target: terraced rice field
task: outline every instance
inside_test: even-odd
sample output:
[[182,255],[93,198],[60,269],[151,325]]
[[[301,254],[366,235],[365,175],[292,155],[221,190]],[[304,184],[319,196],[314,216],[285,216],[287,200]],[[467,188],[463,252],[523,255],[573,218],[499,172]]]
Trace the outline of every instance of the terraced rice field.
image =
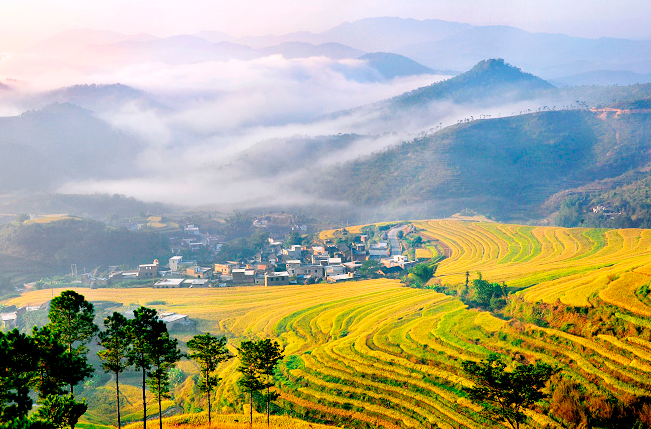
[[[460,369],[462,359],[479,359],[495,351],[513,356],[518,353],[533,361],[539,360],[560,365],[564,371],[590,388],[637,394],[649,393],[651,388],[651,343],[637,338],[617,338],[606,335],[587,339],[548,329],[531,326],[515,328],[485,312],[469,310],[458,299],[428,290],[403,288],[396,280],[373,280],[335,285],[209,289],[79,289],[90,301],[113,301],[129,306],[144,304],[153,299],[166,302],[159,309],[187,314],[199,323],[199,331],[226,334],[232,347],[245,338],[277,337],[285,348],[286,358],[281,365],[279,383],[283,399],[310,414],[337,415],[356,427],[415,428],[429,427],[435,423],[446,428],[474,428],[493,427],[477,413],[477,407],[465,398],[461,388],[471,383]],[[243,406],[242,393],[237,385],[236,359],[222,365],[221,374],[225,381],[217,393],[221,409]],[[7,303],[35,305],[50,298],[51,291],[43,290],[28,293]],[[196,374],[196,368],[188,361],[180,366],[187,375]],[[550,423],[544,415],[534,415],[537,421]],[[188,341],[190,334],[178,336],[181,341]]]
[[477,271],[491,281],[505,282],[510,287],[527,288],[520,293],[528,300],[552,303],[558,300],[565,304],[576,306],[590,306],[589,296],[597,295],[604,301],[644,316],[651,316],[651,309],[635,296],[636,289],[651,282],[651,230],[634,229],[606,230],[579,228],[542,227],[450,221],[422,221],[414,223],[423,237],[438,241],[449,253],[450,257],[441,262],[436,273],[443,283],[464,283],[466,270],[475,278]]
[[[232,348],[244,339],[275,337],[284,345],[286,355],[277,378],[285,408],[292,404],[296,412],[319,416],[338,416],[343,427],[419,428],[437,426],[447,428],[477,428],[494,427],[479,415],[477,406],[467,399],[461,388],[472,383],[460,368],[462,360],[478,360],[494,352],[532,362],[541,361],[560,366],[562,372],[593,392],[641,395],[651,395],[651,341],[635,336],[597,335],[587,338],[548,328],[498,319],[489,313],[469,309],[456,298],[428,290],[405,288],[396,280],[382,279],[331,285],[202,289],[79,289],[90,301],[112,301],[130,308],[157,300],[156,309],[187,314],[198,323],[198,331],[227,335]],[[445,283],[465,282],[465,272],[481,271],[485,278],[523,288],[520,292],[526,300],[560,301],[575,305],[590,305],[589,298],[596,294],[623,309],[616,317],[644,328],[651,328],[650,309],[634,295],[638,287],[647,283],[651,274],[651,230],[601,230],[550,228],[451,221],[414,222],[420,233],[431,241],[426,244],[433,253],[449,255],[439,265],[436,275]],[[237,359],[222,364],[218,410],[241,413],[244,401],[237,383]],[[5,303],[20,305],[36,305],[50,298],[51,290],[29,292]],[[548,416],[532,413],[532,420],[539,426],[557,427]],[[186,361],[179,365],[186,375],[196,374],[196,366]],[[192,334],[176,335],[184,343]]]

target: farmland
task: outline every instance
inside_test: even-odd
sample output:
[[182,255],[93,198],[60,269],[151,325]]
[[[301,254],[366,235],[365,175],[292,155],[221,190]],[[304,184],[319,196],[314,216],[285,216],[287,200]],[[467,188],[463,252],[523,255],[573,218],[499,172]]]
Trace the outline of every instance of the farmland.
[[451,256],[439,264],[437,274],[443,283],[462,283],[468,270],[473,276],[478,272],[494,281],[504,281],[510,287],[523,289],[521,293],[526,300],[553,303],[557,301],[572,306],[591,306],[590,297],[597,296],[606,302],[644,316],[651,316],[651,308],[640,301],[635,294],[636,289],[651,282],[651,230],[637,229],[606,230],[600,229],[521,226],[489,223],[471,223],[451,221],[423,221],[414,223],[424,238],[437,241],[439,247],[446,248]]
[[[578,335],[569,330],[523,320],[497,318],[489,312],[469,308],[459,298],[427,289],[413,289],[402,286],[397,280],[379,279],[330,285],[226,288],[218,289],[78,289],[92,302],[114,303],[120,310],[154,302],[159,310],[186,314],[198,323],[197,331],[226,335],[232,348],[244,339],[277,338],[286,350],[277,379],[281,394],[280,406],[294,415],[349,427],[419,428],[432,426],[478,428],[491,427],[461,388],[473,383],[461,369],[461,361],[482,359],[495,352],[526,363],[540,361],[559,366],[564,377],[571,378],[596,397],[640,397],[651,394],[651,308],[638,296],[648,281],[651,231],[570,229],[446,221],[413,222],[431,252],[449,256],[440,262],[435,276],[444,284],[464,283],[467,270],[475,277],[477,271],[492,281],[504,281],[523,302],[565,306],[567,314],[573,314],[575,308],[612,305],[618,330],[599,329],[591,335]],[[222,364],[221,375],[224,379],[217,393],[219,413],[242,413],[243,394],[237,384],[236,359]],[[179,408],[200,405],[198,397],[190,399],[197,367],[185,360],[180,367],[187,380],[177,388],[175,399]],[[52,290],[33,291],[9,300],[5,304],[35,305],[50,299]],[[558,427],[544,408],[529,413],[535,425]],[[194,333],[182,333],[176,336],[185,343]],[[106,414],[104,423],[111,423],[112,416]]]

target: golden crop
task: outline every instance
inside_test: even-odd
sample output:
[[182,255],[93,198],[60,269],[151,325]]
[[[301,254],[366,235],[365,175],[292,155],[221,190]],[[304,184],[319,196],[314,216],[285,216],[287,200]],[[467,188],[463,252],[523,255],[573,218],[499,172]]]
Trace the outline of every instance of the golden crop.
[[[157,301],[156,309],[186,314],[198,323],[198,331],[228,336],[232,351],[243,339],[276,338],[284,347],[286,358],[279,368],[278,389],[284,402],[310,413],[321,413],[343,419],[342,426],[354,426],[356,422],[393,429],[437,426],[475,428],[492,427],[478,412],[478,407],[466,399],[461,387],[473,384],[461,368],[462,360],[479,360],[494,352],[531,362],[541,361],[555,365],[589,390],[651,395],[651,342],[637,337],[622,338],[603,334],[588,339],[554,329],[525,324],[515,326],[486,312],[469,309],[459,299],[429,290],[405,288],[396,280],[380,279],[329,285],[185,289],[78,289],[89,300],[121,303],[124,309]],[[637,324],[648,323],[649,309],[634,293],[651,275],[651,231],[573,229],[449,221],[422,221],[414,223],[429,249],[444,251],[449,256],[440,262],[435,275],[445,284],[462,284],[468,270],[474,279],[478,270],[488,281],[505,281],[508,286],[528,287],[519,292],[526,300],[591,305],[589,299],[597,294],[605,301],[635,313],[615,316]],[[221,408],[231,413],[243,411],[236,359],[221,364],[220,376],[224,379],[216,393]],[[38,305],[60,291],[31,291],[4,303],[11,305]],[[552,424],[548,417],[533,412],[532,419],[540,424]],[[180,367],[186,375],[196,374],[195,366],[185,363]],[[225,427],[240,427],[232,420],[225,419]],[[193,334],[176,335],[183,343]]]

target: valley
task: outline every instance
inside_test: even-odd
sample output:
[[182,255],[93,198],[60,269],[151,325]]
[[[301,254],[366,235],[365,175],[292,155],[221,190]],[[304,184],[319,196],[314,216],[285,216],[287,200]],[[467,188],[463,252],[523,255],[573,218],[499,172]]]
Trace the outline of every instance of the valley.
[[274,2],[50,2],[39,0],[3,4],[0,48],[0,429],[322,429],[329,428],[390,429],[651,429],[651,26],[651,3],[574,1],[356,2],[278,0]]
[[[594,401],[615,397],[618,402],[614,409],[593,415],[594,419],[634,418],[627,406],[642,407],[651,389],[651,328],[647,319],[651,313],[648,298],[640,294],[650,280],[645,270],[651,250],[651,238],[646,230],[617,230],[573,229],[450,221],[419,221],[413,223],[426,248],[450,255],[439,262],[434,277],[425,289],[405,288],[398,280],[382,279],[307,286],[245,287],[218,289],[76,289],[92,302],[102,303],[105,310],[131,308],[155,301],[158,309],[186,314],[197,323],[196,330],[226,335],[233,346],[244,339],[276,337],[283,345],[286,356],[279,369],[280,408],[295,416],[357,427],[417,428],[436,424],[440,427],[491,427],[461,388],[473,384],[460,367],[463,360],[478,360],[495,352],[521,362],[544,362],[558,366],[560,374],[552,386],[578,381]],[[467,271],[474,280],[478,272],[491,282],[505,282],[509,292],[505,307],[492,313],[462,302]],[[241,393],[233,362],[219,367],[223,380],[217,393],[220,413],[241,411]],[[186,378],[175,390],[173,407],[189,410],[202,406],[200,397],[192,395],[196,368],[185,360],[179,367]],[[554,399],[552,387],[552,400],[543,408],[536,408],[528,413],[535,425],[556,427],[574,417],[564,413]],[[31,291],[4,302],[10,305],[38,305],[60,290]],[[111,424],[111,420],[93,413],[91,405],[88,416],[98,423]],[[180,332],[174,335],[184,343],[192,334]],[[109,393],[112,384],[96,388]],[[94,388],[83,395],[92,400]]]

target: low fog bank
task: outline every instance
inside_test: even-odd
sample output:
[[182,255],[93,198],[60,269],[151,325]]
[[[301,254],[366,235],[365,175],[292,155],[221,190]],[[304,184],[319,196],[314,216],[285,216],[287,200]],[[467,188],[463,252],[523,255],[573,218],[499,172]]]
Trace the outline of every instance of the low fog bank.
[[[284,207],[304,205],[344,206],[349,204],[342,201],[326,201],[314,197],[309,190],[317,187],[321,176],[332,166],[361,158],[427,135],[461,122],[511,116],[535,111],[548,104],[546,100],[533,100],[488,108],[456,105],[447,101],[433,103],[418,114],[411,112],[390,112],[384,109],[358,109],[350,114],[303,123],[235,128],[231,132],[194,134],[192,139],[180,141],[178,128],[151,113],[153,120],[141,121],[132,116],[129,128],[146,123],[158,124],[159,128],[129,129],[144,138],[158,135],[161,139],[149,138],[149,145],[139,157],[140,176],[133,179],[77,181],[68,183],[59,189],[66,193],[119,193],[143,200],[176,203],[191,206],[213,204],[227,209],[278,206]],[[378,208],[380,214],[432,213],[432,207],[424,208]],[[364,219],[374,218],[373,212],[364,212]],[[434,211],[444,216],[448,210]],[[355,180],[351,178],[350,186],[355,186]]]
[[[223,165],[262,141],[291,138],[295,136],[312,137],[352,132],[374,133],[373,118],[364,118],[365,129],[358,129],[359,117],[334,120],[321,119],[330,113],[376,102],[440,80],[447,76],[423,75],[384,79],[363,60],[337,60],[321,57],[287,59],[279,55],[248,60],[209,61],[191,64],[133,63],[114,68],[90,67],[65,67],[65,73],[55,65],[38,67],[31,63],[13,68],[11,58],[0,64],[0,71],[21,77],[9,80],[0,88],[0,116],[21,118],[14,127],[21,129],[19,144],[38,149],[40,133],[35,131],[31,140],[25,130],[25,111],[33,111],[44,118],[36,126],[43,126],[55,115],[59,125],[73,123],[49,105],[53,103],[72,103],[91,111],[93,116],[126,138],[113,138],[108,147],[101,135],[90,141],[87,133],[79,138],[76,148],[55,140],[57,155],[62,159],[75,157],[81,143],[87,152],[98,149],[113,151],[117,156],[102,156],[102,160],[92,160],[92,153],[74,161],[79,165],[104,164],[114,171],[123,171],[118,175],[98,174],[76,177],[56,190],[60,192],[124,194],[146,200],[198,205],[208,202],[250,206],[268,202],[280,195],[278,191],[303,172],[296,171],[276,177],[243,177],[236,169],[225,176],[220,170]],[[357,147],[352,153],[362,153],[391,144],[396,139],[368,138],[369,148]],[[294,193],[287,201],[300,203],[311,198]],[[38,166],[28,165],[26,169],[38,172]],[[14,144],[0,137],[0,144]],[[69,170],[71,165],[53,171]],[[128,173],[121,169],[128,165]],[[128,147],[120,147],[128,141]]]

